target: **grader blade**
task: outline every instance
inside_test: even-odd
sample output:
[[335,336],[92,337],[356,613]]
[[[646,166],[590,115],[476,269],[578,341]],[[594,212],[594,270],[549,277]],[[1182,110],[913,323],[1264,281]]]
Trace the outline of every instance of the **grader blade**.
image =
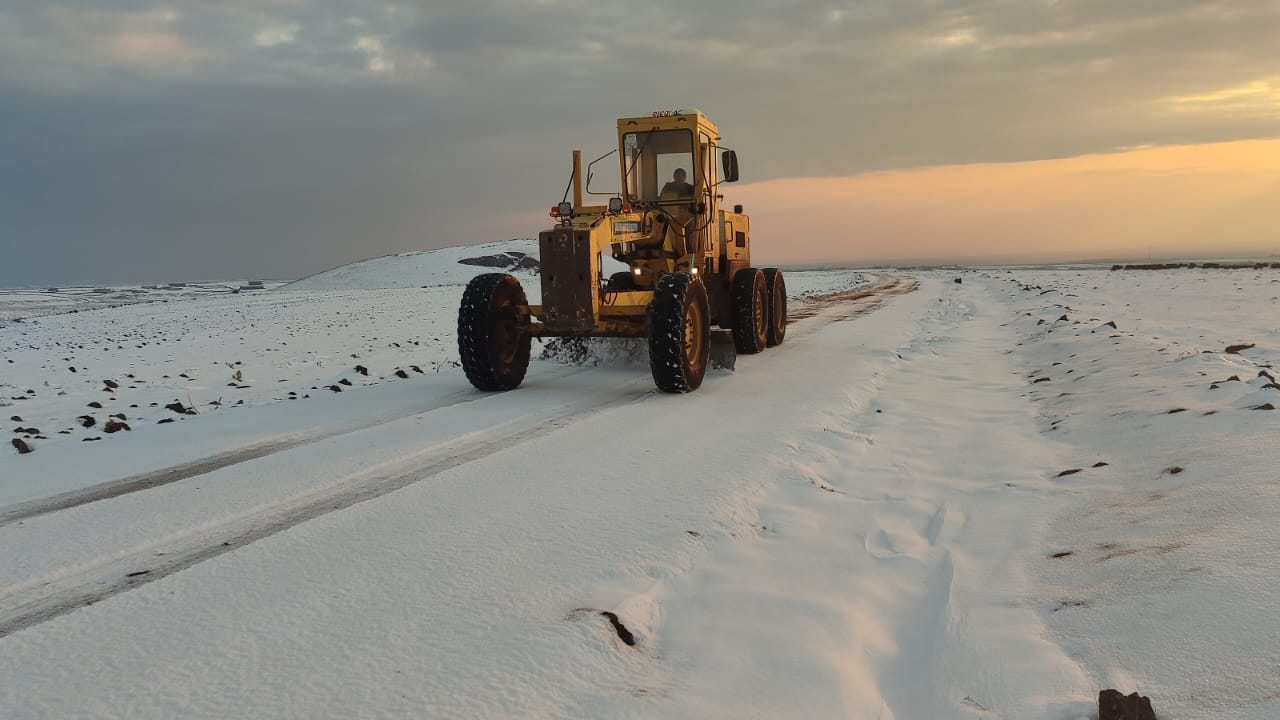
[[736,364],[737,350],[731,330],[716,329],[711,332],[711,340],[709,348],[709,360],[712,367],[720,369],[733,370]]

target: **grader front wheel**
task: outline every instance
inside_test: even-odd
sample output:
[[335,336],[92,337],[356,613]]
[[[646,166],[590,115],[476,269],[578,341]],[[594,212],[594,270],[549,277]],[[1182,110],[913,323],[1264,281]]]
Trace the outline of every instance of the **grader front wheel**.
[[701,385],[708,364],[710,337],[710,317],[708,296],[704,284],[687,272],[673,272],[665,275],[658,281],[649,310],[650,328],[649,349],[651,370],[656,386],[664,392],[681,393],[693,391]]
[[530,323],[527,298],[518,280],[509,274],[490,273],[477,276],[467,284],[459,310],[458,343],[460,360],[466,376],[476,388],[485,391],[505,391],[519,386],[525,376],[530,359],[531,337],[528,331]]

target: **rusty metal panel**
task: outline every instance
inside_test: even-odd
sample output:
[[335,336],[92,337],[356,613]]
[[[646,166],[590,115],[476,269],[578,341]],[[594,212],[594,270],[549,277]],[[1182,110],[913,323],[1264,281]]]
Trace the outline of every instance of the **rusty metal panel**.
[[588,334],[596,326],[595,305],[597,300],[599,279],[594,267],[597,259],[592,247],[590,231],[568,227],[560,227],[539,233],[542,295],[542,322],[550,329],[557,332]]

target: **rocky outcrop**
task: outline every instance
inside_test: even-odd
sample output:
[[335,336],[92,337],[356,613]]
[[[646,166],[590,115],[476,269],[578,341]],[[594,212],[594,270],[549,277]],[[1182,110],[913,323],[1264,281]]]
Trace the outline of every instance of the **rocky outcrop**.
[[522,252],[514,251],[509,251],[504,253],[466,258],[459,260],[461,264],[493,268],[508,271],[525,270],[537,273],[539,269],[539,261],[535,258]]

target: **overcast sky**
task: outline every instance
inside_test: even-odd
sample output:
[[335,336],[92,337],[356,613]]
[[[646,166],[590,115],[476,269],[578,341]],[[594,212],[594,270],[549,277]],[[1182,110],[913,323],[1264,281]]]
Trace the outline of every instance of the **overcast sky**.
[[5,0],[0,15],[0,285],[296,277],[358,259],[394,252],[536,235],[564,188],[574,146],[592,158],[613,147],[615,118],[669,108],[700,108],[719,124],[725,143],[738,150],[745,184],[961,164],[1033,161],[1156,146],[1280,137],[1280,1],[1102,0],[887,0],[846,2],[731,0],[478,0],[421,3],[243,0],[155,3],[132,0]]

